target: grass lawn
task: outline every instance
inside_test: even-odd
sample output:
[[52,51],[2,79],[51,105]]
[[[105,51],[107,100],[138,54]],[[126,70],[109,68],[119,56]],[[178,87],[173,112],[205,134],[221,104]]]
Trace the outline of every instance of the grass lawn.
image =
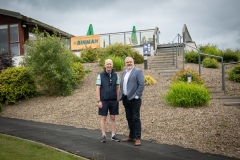
[[52,160],[84,160],[80,158],[71,154],[70,154],[56,150],[47,146],[32,142],[6,135],[2,134],[0,134],[0,159],[3,160]]

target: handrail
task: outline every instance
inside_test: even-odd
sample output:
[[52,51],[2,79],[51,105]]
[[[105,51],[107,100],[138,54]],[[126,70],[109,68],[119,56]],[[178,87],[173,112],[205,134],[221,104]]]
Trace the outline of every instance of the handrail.
[[234,62],[224,63],[224,65],[235,64],[240,63],[240,61],[236,62]]
[[159,43],[159,36],[160,32],[158,27],[155,27],[155,29],[153,35],[153,48],[154,46],[153,50],[155,50],[155,54],[157,50],[157,46]]
[[200,68],[201,60],[200,55],[203,55],[212,57],[221,58],[222,73],[222,90],[225,91],[225,75],[224,68],[223,57],[221,56],[217,56],[209,54],[200,53],[200,50],[185,43],[184,44],[186,45],[197,50],[198,52],[198,57],[199,69],[199,73],[201,76],[201,66]]
[[174,41],[179,34],[179,32],[175,37],[172,42],[174,42]]
[[174,54],[174,46],[175,48],[174,42],[177,37],[178,37],[178,41],[176,46],[177,48],[176,49],[176,68],[178,68],[178,56],[177,55],[179,55],[179,38],[181,42],[181,35],[178,33],[175,37],[172,42],[172,49],[173,61],[173,65],[175,65],[174,61],[175,63]]

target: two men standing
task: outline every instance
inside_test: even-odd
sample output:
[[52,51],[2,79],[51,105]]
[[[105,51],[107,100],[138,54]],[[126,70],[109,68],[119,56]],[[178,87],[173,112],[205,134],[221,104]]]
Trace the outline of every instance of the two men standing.
[[[98,75],[96,86],[97,84],[96,91],[99,110],[99,115],[101,115],[101,121],[102,137],[101,142],[106,142],[106,117],[109,109],[111,124],[112,136],[111,140],[120,141],[115,134],[116,132],[116,128],[115,115],[118,115],[118,100],[122,100],[124,106],[129,129],[129,137],[121,141],[124,142],[135,142],[135,146],[141,145],[141,130],[140,109],[142,101],[142,93],[144,89],[144,76],[143,71],[139,69],[134,67],[134,61],[132,57],[125,57],[125,66],[128,68],[122,72],[121,78],[120,89],[119,88],[119,83],[117,74],[112,70],[113,65],[112,60],[108,59],[105,62],[105,71]],[[107,78],[106,74],[110,73],[112,78]],[[107,83],[109,80],[109,84]]]

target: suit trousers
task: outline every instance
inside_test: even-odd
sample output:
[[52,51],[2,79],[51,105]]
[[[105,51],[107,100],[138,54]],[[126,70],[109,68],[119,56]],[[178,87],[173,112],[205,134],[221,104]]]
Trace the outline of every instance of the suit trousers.
[[141,126],[140,113],[140,109],[142,101],[141,99],[136,99],[128,100],[127,96],[124,96],[123,99],[123,104],[125,109],[126,117],[128,124],[130,132],[129,134],[129,138],[132,138],[141,139]]

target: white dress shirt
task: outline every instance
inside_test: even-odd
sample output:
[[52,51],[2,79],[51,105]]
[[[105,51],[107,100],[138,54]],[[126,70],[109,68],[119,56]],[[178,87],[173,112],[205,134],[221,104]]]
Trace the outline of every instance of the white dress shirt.
[[129,76],[132,70],[132,69],[129,71],[126,70],[126,73],[124,77],[123,86],[123,94],[126,95],[127,95],[127,84]]

